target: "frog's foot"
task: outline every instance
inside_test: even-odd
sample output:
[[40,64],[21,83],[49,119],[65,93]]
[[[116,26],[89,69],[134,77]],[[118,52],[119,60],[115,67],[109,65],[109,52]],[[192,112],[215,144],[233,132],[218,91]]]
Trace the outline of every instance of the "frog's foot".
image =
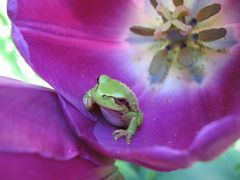
[[133,135],[132,133],[126,130],[118,129],[120,130],[114,130],[112,134],[113,134],[115,142],[116,141],[121,137],[124,136],[126,136],[126,143],[129,144],[130,144],[132,139]]

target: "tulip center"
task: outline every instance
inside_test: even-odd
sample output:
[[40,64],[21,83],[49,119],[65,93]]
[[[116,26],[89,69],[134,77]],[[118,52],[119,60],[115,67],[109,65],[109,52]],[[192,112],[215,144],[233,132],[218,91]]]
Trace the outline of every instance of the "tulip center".
[[187,35],[192,29],[191,25],[189,25],[185,24],[184,19],[184,17],[189,15],[191,13],[190,12],[186,7],[182,5],[177,7],[176,8],[173,12],[169,11],[167,8],[160,4],[158,4],[156,8],[156,10],[158,13],[158,14],[162,16],[163,20],[163,24],[159,25],[155,30],[154,33],[154,37],[157,39],[164,39],[172,36],[172,39],[174,42],[174,36],[171,35],[173,34],[178,40],[181,36]]
[[[152,36],[154,41],[159,41],[166,45],[162,48],[159,48],[152,57],[148,73],[152,83],[162,83],[166,78],[168,74],[169,70],[173,65],[177,65],[183,69],[186,69],[196,82],[201,83],[203,79],[204,75],[204,68],[201,62],[199,62],[204,60],[198,57],[204,55],[204,50],[218,51],[223,51],[226,49],[216,49],[207,47],[205,43],[216,41],[225,37],[228,31],[224,28],[212,28],[210,29],[206,27],[202,29],[206,29],[199,32],[198,24],[211,18],[219,13],[221,9],[221,4],[211,4],[202,8],[195,17],[191,17],[191,10],[182,4],[184,4],[183,0],[173,0],[175,6],[175,10],[171,11],[162,4],[157,2],[156,0],[150,0],[150,1],[158,15],[162,18],[162,22],[154,28],[145,27],[141,26],[131,26],[130,31],[138,35],[143,36]],[[186,53],[191,57],[186,58]]]

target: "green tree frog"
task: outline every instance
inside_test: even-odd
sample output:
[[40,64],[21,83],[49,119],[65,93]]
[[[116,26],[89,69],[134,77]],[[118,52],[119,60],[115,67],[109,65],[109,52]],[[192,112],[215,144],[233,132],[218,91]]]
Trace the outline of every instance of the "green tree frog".
[[120,137],[126,136],[126,144],[130,144],[133,136],[138,128],[142,124],[143,120],[143,114],[139,107],[137,98],[131,89],[125,84],[117,80],[112,79],[106,75],[102,75],[97,79],[97,84],[84,95],[83,100],[84,105],[88,111],[93,110],[94,105],[98,105],[105,119],[115,126],[125,128],[123,129],[118,129],[113,131],[113,135],[116,142]]

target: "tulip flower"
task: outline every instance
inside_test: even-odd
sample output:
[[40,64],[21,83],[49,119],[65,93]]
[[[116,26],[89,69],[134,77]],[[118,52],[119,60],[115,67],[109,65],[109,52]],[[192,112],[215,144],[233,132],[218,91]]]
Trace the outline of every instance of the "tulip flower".
[[[76,0],[40,1],[8,0],[8,13],[12,23],[12,36],[18,49],[29,65],[59,93],[67,120],[79,139],[88,144],[91,148],[112,158],[126,160],[156,170],[170,170],[189,167],[193,163],[197,161],[207,161],[216,157],[225,150],[240,137],[240,90],[240,69],[239,38],[240,2],[236,0],[168,0],[164,1],[148,0]],[[126,84],[135,93],[144,116],[143,123],[132,139],[131,144],[126,145],[124,137],[115,142],[111,132],[117,128],[106,121],[101,114],[87,111],[83,104],[83,98],[86,92],[95,85],[98,76],[105,74]]]
[[118,179],[122,177],[114,166],[112,160],[101,155],[88,148],[85,144],[76,137],[69,127],[57,95],[54,91],[49,89],[31,85],[17,81],[0,77],[0,103],[1,107],[0,116],[0,175],[1,179],[7,179],[11,180],[18,179],[64,179],[75,180],[84,178],[97,179]]

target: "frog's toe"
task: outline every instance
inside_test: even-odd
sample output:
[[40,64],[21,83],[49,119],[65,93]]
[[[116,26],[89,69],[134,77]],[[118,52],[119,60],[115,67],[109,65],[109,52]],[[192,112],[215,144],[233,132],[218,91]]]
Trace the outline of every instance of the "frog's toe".
[[118,130],[114,130],[113,132],[114,140],[117,141],[120,137],[125,136],[126,136],[126,143],[129,144],[130,144],[133,136],[133,134],[126,130],[120,130],[122,129]]

